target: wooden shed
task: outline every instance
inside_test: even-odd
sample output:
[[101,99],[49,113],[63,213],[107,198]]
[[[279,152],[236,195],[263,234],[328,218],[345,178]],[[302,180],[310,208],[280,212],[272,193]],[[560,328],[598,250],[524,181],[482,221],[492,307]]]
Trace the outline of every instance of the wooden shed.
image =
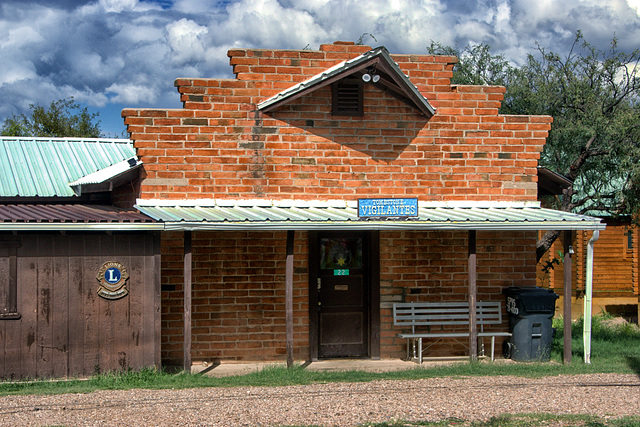
[[2,174],[0,181],[0,379],[84,376],[97,372],[118,371],[160,365],[160,237],[156,223],[140,213],[115,206],[127,199],[138,177],[139,164],[130,141],[78,139],[0,138],[0,163]]
[[[628,321],[638,323],[640,315],[640,255],[638,243],[640,238],[640,231],[635,220],[630,216],[622,216],[615,218],[603,211],[594,211],[588,213],[601,218],[607,228],[599,232],[597,248],[594,252],[592,299],[593,313],[607,313],[623,317]],[[570,298],[572,318],[577,319],[583,315],[587,290],[587,277],[586,253],[589,240],[593,237],[592,233],[582,230],[576,230],[568,235],[562,235],[543,256],[538,263],[537,270],[538,285],[552,289],[561,296],[557,302],[558,306],[564,305],[565,294],[564,285],[564,271],[560,266],[564,252],[565,245],[573,250],[576,261],[571,267],[572,287]],[[573,183],[564,177],[543,168],[538,168],[538,196],[559,195]]]

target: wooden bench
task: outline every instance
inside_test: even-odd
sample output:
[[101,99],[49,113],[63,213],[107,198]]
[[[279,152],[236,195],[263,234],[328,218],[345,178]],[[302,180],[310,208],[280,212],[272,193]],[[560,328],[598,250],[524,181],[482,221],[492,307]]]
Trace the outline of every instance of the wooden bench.
[[[460,338],[469,337],[468,327],[469,323],[469,303],[464,301],[457,302],[429,302],[395,303],[393,307],[393,313],[394,325],[405,328],[411,328],[411,333],[399,333],[398,337],[407,339],[407,359],[411,359],[409,354],[411,346],[413,350],[413,358],[416,359],[416,342],[417,344],[417,360],[421,365],[423,358],[423,353],[429,346],[423,350],[422,342],[423,338]],[[494,361],[495,337],[509,337],[512,333],[495,331],[484,331],[484,325],[502,325],[502,311],[500,302],[494,302],[478,301],[476,310],[479,340],[484,337],[491,337],[491,360]],[[467,325],[467,330],[457,330],[446,332],[445,327],[456,326],[460,327]]]

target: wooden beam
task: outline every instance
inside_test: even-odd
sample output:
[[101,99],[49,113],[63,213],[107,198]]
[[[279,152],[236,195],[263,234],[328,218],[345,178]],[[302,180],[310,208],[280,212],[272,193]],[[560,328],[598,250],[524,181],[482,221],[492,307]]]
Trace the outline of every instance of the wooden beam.
[[287,231],[286,255],[285,284],[286,331],[287,368],[291,368],[294,362],[293,331],[293,264],[294,246],[295,232],[292,230]]
[[161,236],[160,232],[155,232],[153,239],[153,258],[154,280],[154,325],[154,366],[159,369],[161,368],[161,315],[161,280],[162,276],[161,265]]
[[476,231],[471,229],[468,233],[468,275],[469,297],[469,341],[470,361],[477,361],[478,351],[477,318],[476,308],[477,296],[476,247]]
[[192,340],[191,335],[192,324],[191,320],[192,306],[192,231],[184,231],[184,281],[183,285],[184,305],[184,344],[183,349],[184,353],[183,360],[183,368],[185,372],[190,373],[192,364],[191,355]]
[[571,329],[572,324],[571,319],[572,274],[571,238],[572,234],[570,230],[564,232],[564,304],[563,310],[564,324],[563,339],[564,337],[564,355],[563,359],[565,364],[570,364],[572,360]]

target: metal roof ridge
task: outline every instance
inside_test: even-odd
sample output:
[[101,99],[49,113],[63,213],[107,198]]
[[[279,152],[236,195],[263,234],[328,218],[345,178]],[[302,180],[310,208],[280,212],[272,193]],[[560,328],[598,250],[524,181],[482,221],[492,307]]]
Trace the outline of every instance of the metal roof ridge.
[[[92,184],[101,183],[118,176],[134,168],[141,166],[143,162],[136,158],[138,157],[134,157],[113,164],[107,167],[88,174],[67,185],[74,186],[85,184]],[[131,165],[130,160],[135,160],[135,164]]]
[[87,142],[116,142],[132,144],[133,140],[126,138],[107,138],[71,137],[42,137],[20,136],[0,136],[0,140],[11,141],[9,140],[32,141],[61,141],[68,142],[72,141]]

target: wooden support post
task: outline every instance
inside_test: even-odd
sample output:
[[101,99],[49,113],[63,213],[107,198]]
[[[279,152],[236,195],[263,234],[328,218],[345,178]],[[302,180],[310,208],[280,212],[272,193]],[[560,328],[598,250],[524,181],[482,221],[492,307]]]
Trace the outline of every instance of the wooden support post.
[[292,368],[294,361],[293,351],[294,353],[293,342],[293,265],[294,243],[295,233],[292,229],[287,232],[286,254],[285,289],[286,329],[286,340],[287,362],[287,367]]
[[476,231],[471,229],[468,233],[468,275],[469,297],[469,341],[470,361],[477,361],[478,351],[477,320],[476,305],[477,297],[476,248]]
[[565,364],[570,364],[572,360],[571,327],[572,324],[571,319],[572,277],[572,266],[571,245],[571,238],[572,234],[570,230],[564,232],[564,304],[563,308],[564,324],[564,352],[563,359]]
[[183,358],[183,368],[185,372],[190,373],[191,371],[191,354],[192,340],[191,336],[192,290],[192,250],[191,246],[192,242],[192,235],[191,231],[184,231],[184,281],[183,285],[184,307],[184,342],[183,349],[184,353]]

